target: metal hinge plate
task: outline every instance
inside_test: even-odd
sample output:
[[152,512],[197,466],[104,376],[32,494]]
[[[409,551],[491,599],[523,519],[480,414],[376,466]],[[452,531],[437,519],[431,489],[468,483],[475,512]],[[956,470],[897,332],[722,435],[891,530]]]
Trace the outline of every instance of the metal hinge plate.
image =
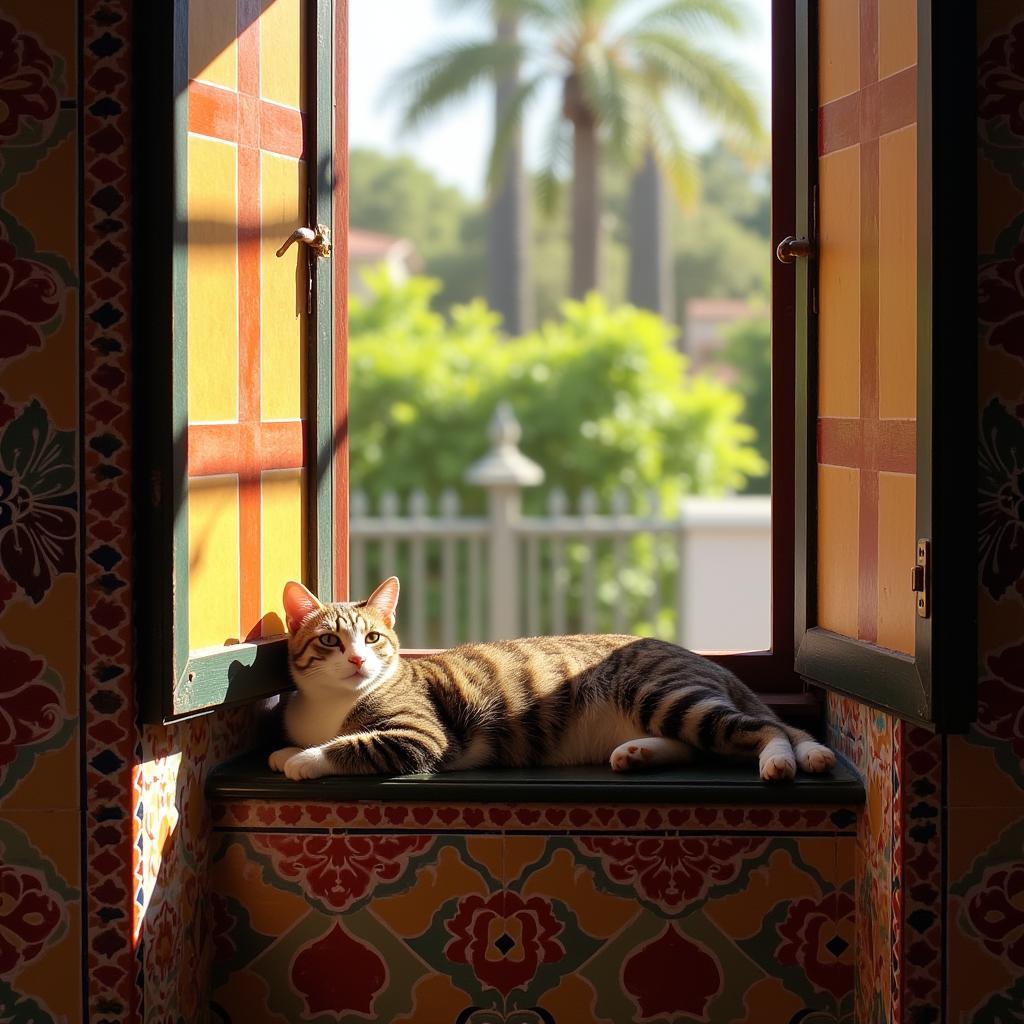
[[926,618],[930,615],[929,600],[930,576],[929,568],[930,541],[926,539],[919,539],[917,543],[916,563],[912,570],[912,589],[917,595],[916,601],[917,615],[922,618]]

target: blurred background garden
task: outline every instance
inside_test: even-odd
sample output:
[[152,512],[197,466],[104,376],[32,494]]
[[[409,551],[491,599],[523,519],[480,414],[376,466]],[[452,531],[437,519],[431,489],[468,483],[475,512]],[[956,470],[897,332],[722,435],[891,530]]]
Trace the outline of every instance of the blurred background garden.
[[[769,492],[770,407],[769,282],[770,265],[769,63],[768,0],[352,0],[350,101],[350,308],[349,327],[351,479],[360,510],[403,513],[457,500],[460,514],[483,516],[489,496],[466,476],[493,444],[487,427],[500,403],[507,403],[519,425],[518,449],[543,469],[544,484],[521,489],[522,510],[539,517],[561,503],[603,511],[674,517],[681,499],[765,495]],[[519,603],[550,602],[552,587],[568,594],[570,627],[582,627],[583,563],[595,563],[604,607],[629,604],[627,628],[683,637],[667,595],[681,569],[678,543],[663,551],[635,532],[628,539],[629,573],[614,572],[611,546],[568,545],[565,566],[544,565],[535,594],[520,586]],[[440,554],[425,555],[428,574],[441,573]],[[370,560],[397,559],[412,557],[393,550]]]

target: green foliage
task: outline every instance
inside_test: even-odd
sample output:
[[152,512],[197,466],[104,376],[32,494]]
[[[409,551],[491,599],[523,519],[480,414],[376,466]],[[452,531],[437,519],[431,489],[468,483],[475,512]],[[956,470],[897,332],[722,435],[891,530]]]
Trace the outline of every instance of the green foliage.
[[686,359],[674,348],[674,330],[655,315],[627,306],[610,308],[600,296],[562,304],[561,317],[522,337],[502,341],[497,317],[481,300],[453,307],[448,318],[430,308],[439,283],[419,278],[397,287],[381,272],[369,276],[370,300],[351,299],[349,344],[352,486],[377,496],[386,489],[405,494],[419,488],[435,495],[446,486],[459,490],[467,508],[482,508],[483,495],[463,483],[464,471],[488,450],[487,425],[500,400],[509,400],[524,430],[520,448],[545,468],[548,486],[560,486],[573,495],[590,486],[606,497],[621,486],[634,493],[656,488],[667,503],[686,493],[713,494],[740,489],[765,466],[752,445],[754,431],[741,421],[743,398],[711,378],[688,373]]
[[673,226],[674,271],[677,308],[682,312],[688,299],[700,297],[721,297],[748,298],[754,296],[767,297],[772,253],[768,238],[755,234],[741,226],[724,207],[704,204],[691,216],[677,214]]
[[456,251],[461,242],[466,220],[478,207],[453,187],[442,185],[433,174],[408,156],[390,156],[372,150],[356,148],[350,153],[349,170],[351,221],[354,226],[414,240],[420,255],[428,266],[436,256]]
[[[744,421],[755,429],[757,436],[757,448],[766,465],[770,462],[771,421],[771,342],[769,317],[765,314],[735,325],[725,334],[725,343],[721,352],[722,361],[732,366],[736,373],[736,386],[745,399]],[[749,480],[746,490],[753,493],[768,493],[770,486],[769,476]]]
[[770,235],[770,193],[768,168],[745,160],[732,148],[719,141],[700,156],[700,174],[703,187],[702,199],[705,204],[725,210],[738,224],[757,235],[766,238]]

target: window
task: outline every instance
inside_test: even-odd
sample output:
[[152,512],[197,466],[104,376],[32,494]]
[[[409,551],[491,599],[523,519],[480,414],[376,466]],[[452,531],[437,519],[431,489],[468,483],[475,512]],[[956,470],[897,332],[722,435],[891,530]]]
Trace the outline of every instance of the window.
[[141,258],[136,265],[135,291],[139,322],[139,429],[147,448],[139,473],[140,545],[148,572],[140,614],[139,663],[151,719],[164,720],[280,689],[287,676],[280,597],[286,579],[300,578],[323,595],[332,595],[345,569],[331,554],[344,544],[344,260],[330,259],[345,225],[343,192],[332,184],[344,180],[344,112],[334,110],[333,39],[344,39],[343,5],[303,0],[179,0],[141,18],[145,61],[138,215]]
[[[773,70],[772,135],[772,235],[808,239],[811,257],[774,265],[772,285],[772,618],[770,650],[716,656],[757,688],[799,705],[804,678],[922,721],[955,728],[970,714],[973,647],[962,636],[973,629],[973,488],[962,486],[974,434],[972,212],[956,202],[970,192],[973,118],[962,82],[973,79],[972,28],[958,11],[934,13],[927,2],[872,6],[875,22],[854,5],[772,0]],[[345,4],[342,0],[177,0],[171,13],[142,17],[146,119],[140,126],[139,259],[135,269],[140,434],[147,441],[138,476],[139,542],[149,568],[140,612],[140,673],[153,720],[167,720],[282,689],[285,660],[277,603],[284,578],[299,575],[324,598],[347,593],[346,215]],[[928,615],[918,617],[911,579],[918,538],[930,542],[922,579]],[[308,228],[307,241],[274,255],[295,228]],[[917,266],[904,258],[916,240]]]
[[818,258],[799,260],[797,292],[797,472],[796,670],[803,676],[918,722],[950,729],[963,729],[973,715],[975,610],[972,460],[976,368],[974,351],[973,210],[960,197],[973,194],[973,109],[966,99],[974,73],[970,11],[910,2],[876,5],[801,2],[797,9],[798,235],[811,239]]

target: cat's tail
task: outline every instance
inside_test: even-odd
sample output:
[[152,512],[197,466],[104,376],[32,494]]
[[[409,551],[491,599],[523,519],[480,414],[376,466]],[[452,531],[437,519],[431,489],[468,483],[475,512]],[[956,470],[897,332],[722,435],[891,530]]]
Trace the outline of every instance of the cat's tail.
[[760,777],[767,781],[784,781],[794,778],[798,764],[805,772],[820,773],[828,770],[835,764],[835,755],[806,732],[783,723],[773,711],[751,694],[745,700],[743,709],[738,708],[724,693],[698,687],[691,688],[665,701],[664,714],[651,716],[650,724],[657,735],[686,742],[702,750],[728,756],[757,754]]

